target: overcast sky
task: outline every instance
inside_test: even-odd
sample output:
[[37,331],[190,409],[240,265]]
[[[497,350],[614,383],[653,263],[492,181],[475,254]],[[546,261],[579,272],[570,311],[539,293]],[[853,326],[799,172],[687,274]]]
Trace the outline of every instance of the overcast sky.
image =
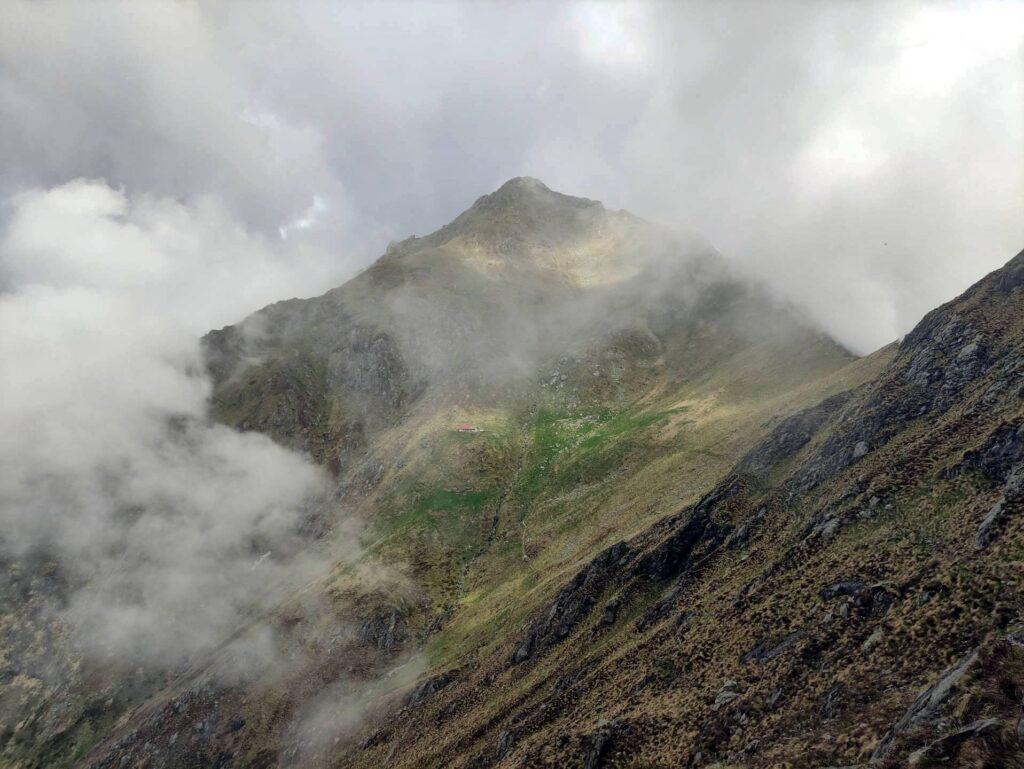
[[[0,38],[0,190],[9,222],[19,190],[52,188],[80,177],[105,181],[133,201],[149,196],[222,208],[225,220],[268,243],[286,265],[300,249],[305,255],[278,292],[310,293],[326,289],[382,251],[388,239],[431,231],[512,175],[536,175],[553,188],[593,198],[670,225],[701,232],[727,255],[759,272],[853,348],[865,352],[906,331],[928,308],[952,296],[1024,247],[1024,3],[769,3],[574,4],[483,3],[45,3],[4,0]],[[230,302],[201,319],[219,322],[248,308]],[[256,304],[277,296],[242,290]]]

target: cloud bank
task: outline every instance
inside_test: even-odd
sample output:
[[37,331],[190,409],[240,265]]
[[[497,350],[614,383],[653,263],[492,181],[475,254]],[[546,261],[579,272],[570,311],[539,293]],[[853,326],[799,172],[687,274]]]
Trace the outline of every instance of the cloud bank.
[[[243,231],[213,201],[187,205],[148,196],[133,202],[101,182],[79,180],[45,191],[18,194],[0,245],[0,262],[14,287],[0,295],[0,359],[6,361],[0,383],[0,543],[6,556],[55,558],[74,589],[62,610],[87,650],[101,657],[165,666],[179,664],[196,652],[209,650],[273,603],[280,591],[318,568],[301,533],[303,519],[314,511],[327,484],[317,467],[259,435],[238,433],[206,420],[207,383],[199,357],[198,335],[210,320],[230,318],[296,284],[289,264],[274,243]],[[236,284],[239,273],[253,276]]]
[[730,2],[533,4],[428,3],[175,3],[115,4],[35,3],[7,0],[0,39],[0,194],[66,183],[75,177],[104,178],[117,189],[186,201],[210,194],[249,230],[298,236],[327,248],[342,275],[382,252],[387,240],[433,230],[510,176],[532,175],[565,192],[593,197],[680,228],[699,231],[727,255],[809,310],[832,333],[861,352],[875,348],[909,328],[924,311],[952,296],[1019,250],[1024,234],[1024,11],[1018,2]]

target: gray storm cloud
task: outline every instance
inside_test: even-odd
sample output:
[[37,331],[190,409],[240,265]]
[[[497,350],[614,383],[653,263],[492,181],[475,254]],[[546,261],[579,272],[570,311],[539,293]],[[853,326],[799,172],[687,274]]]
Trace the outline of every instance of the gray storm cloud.
[[322,482],[306,461],[261,438],[208,425],[196,340],[205,330],[233,322],[271,300],[323,292],[366,264],[389,240],[432,230],[509,177],[523,174],[705,237],[740,268],[756,274],[859,353],[884,344],[1020,248],[1024,235],[1024,8],[1020,3],[762,3],[573,4],[385,3],[46,3],[0,0],[0,301],[2,515],[7,547],[19,552],[45,545],[77,564],[92,587],[70,610],[128,630],[113,647],[151,637],[195,609],[194,595],[223,595],[196,637],[213,638],[255,598],[250,575],[256,560],[283,580],[304,570],[288,537]]

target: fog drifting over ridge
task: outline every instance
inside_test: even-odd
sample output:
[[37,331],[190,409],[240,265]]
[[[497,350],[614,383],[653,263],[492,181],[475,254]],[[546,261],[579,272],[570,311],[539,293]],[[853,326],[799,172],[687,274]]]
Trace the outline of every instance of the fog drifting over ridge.
[[[258,436],[242,436],[205,424],[208,383],[198,373],[198,336],[277,299],[322,293],[382,253],[387,240],[433,230],[510,177],[523,175],[707,238],[734,262],[758,275],[857,352],[867,352],[907,330],[923,314],[1017,252],[1024,240],[1024,4],[803,3],[537,4],[49,3],[0,0],[0,321],[3,524],[15,553],[43,543],[82,563],[100,593],[80,593],[83,616],[153,634],[189,612],[188,593],[232,585],[194,639],[209,645],[252,596],[253,543],[269,537],[283,546],[323,479],[305,460]],[[125,625],[118,604],[88,602],[107,590],[134,592],[150,610]],[[140,506],[158,511],[143,530],[107,526]],[[161,510],[192,517],[183,539]],[[115,651],[138,638],[103,638]],[[167,427],[180,417],[189,427],[182,436]]]

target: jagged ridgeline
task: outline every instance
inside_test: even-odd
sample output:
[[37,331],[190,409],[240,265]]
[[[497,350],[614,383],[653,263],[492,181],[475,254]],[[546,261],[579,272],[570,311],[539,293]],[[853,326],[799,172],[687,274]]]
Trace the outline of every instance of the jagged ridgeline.
[[[280,302],[203,339],[214,385],[212,415],[238,430],[262,432],[330,469],[335,494],[311,531],[311,545],[329,554],[358,538],[364,560],[337,562],[278,608],[272,624],[289,649],[289,664],[240,679],[219,675],[217,654],[165,675],[101,669],[78,657],[72,683],[58,687],[33,668],[39,655],[13,654],[0,690],[6,704],[2,756],[11,766],[156,767],[639,767],[1022,766],[1020,719],[1024,689],[1024,573],[1024,253],[927,317],[902,341],[858,359],[727,264],[711,247],[588,200],[555,193],[536,180],[515,178],[431,235],[395,243],[363,274],[318,298]],[[47,638],[45,621],[5,609],[5,627]],[[370,561],[391,567],[393,579],[373,579]]]

